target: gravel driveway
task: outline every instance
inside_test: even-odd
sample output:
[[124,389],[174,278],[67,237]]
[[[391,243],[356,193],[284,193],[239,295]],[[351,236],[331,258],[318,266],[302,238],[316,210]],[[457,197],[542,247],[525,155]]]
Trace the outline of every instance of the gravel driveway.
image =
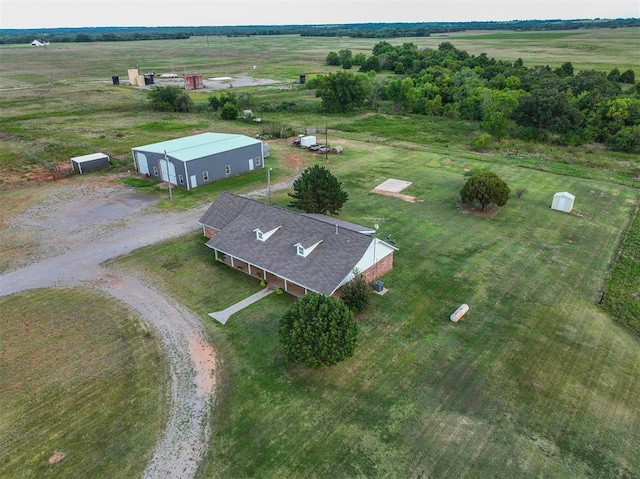
[[166,428],[143,475],[147,478],[192,478],[210,441],[209,420],[214,389],[215,356],[199,319],[186,308],[162,292],[133,277],[100,267],[101,262],[164,239],[199,229],[198,221],[207,206],[180,213],[157,212],[152,208],[154,201],[151,197],[134,193],[129,187],[113,183],[97,187],[89,181],[59,186],[47,200],[32,207],[10,221],[9,227],[37,234],[39,244],[23,262],[23,266],[0,276],[0,297],[29,289],[56,286],[85,286],[99,289],[123,301],[155,327],[165,346],[170,368],[172,401]]

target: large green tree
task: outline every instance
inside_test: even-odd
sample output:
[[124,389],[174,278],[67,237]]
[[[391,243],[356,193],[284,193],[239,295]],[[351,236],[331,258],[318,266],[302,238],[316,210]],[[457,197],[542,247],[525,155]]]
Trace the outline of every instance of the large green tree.
[[279,323],[279,338],[284,350],[285,362],[292,364],[300,364],[314,368],[334,365],[352,356],[356,347],[358,329],[351,311],[338,299],[315,293],[309,293],[303,297],[298,299],[284,314]]
[[293,184],[294,193],[288,193],[293,199],[289,204],[289,206],[305,211],[306,213],[337,214],[348,198],[348,194],[342,188],[341,184],[337,179],[328,169],[323,166],[317,164],[304,170],[298,179],[296,179]]
[[582,113],[570,103],[568,94],[553,88],[540,88],[532,91],[529,95],[525,95],[521,98],[518,106],[513,113],[514,119],[519,125],[527,127],[535,127],[540,133],[544,130],[555,133],[564,133],[580,127],[584,120]]
[[323,77],[316,91],[316,96],[321,98],[323,107],[330,112],[340,113],[349,111],[361,105],[366,97],[367,93],[367,77],[360,74],[354,74],[343,70]]
[[463,202],[469,204],[478,203],[484,211],[491,204],[502,206],[506,205],[510,193],[510,189],[504,181],[497,175],[491,172],[481,172],[467,180],[460,193],[461,198]]

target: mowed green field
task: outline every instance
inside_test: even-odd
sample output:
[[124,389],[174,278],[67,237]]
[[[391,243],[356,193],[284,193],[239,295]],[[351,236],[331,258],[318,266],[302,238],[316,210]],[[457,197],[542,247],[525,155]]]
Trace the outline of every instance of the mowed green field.
[[0,448],[0,475],[4,478],[137,478],[144,470],[164,426],[169,400],[167,392],[168,370],[159,340],[151,327],[118,303],[96,292],[79,289],[48,289],[28,292],[0,298]]
[[[345,155],[330,157],[329,166],[351,196],[340,218],[367,224],[375,217],[381,224],[380,233],[397,241],[394,269],[383,278],[390,292],[381,297],[372,295],[372,304],[357,318],[362,330],[356,355],[338,366],[318,371],[284,366],[277,335],[278,320],[292,299],[273,295],[234,315],[224,327],[205,316],[257,290],[258,284],[236,272],[215,264],[199,233],[147,248],[116,262],[116,266],[137,270],[198,313],[207,324],[224,364],[212,422],[213,442],[200,477],[634,477],[640,473],[640,344],[598,306],[614,250],[638,198],[636,189],[498,164],[491,166],[514,190],[525,186],[528,191],[520,198],[514,197],[493,217],[480,217],[456,208],[465,169],[487,165],[471,160],[353,142]],[[370,193],[370,189],[390,177],[414,182],[404,193],[417,197],[415,203]],[[549,209],[554,192],[569,190],[577,196],[574,215]],[[462,303],[470,304],[470,312],[456,325],[447,318]],[[273,194],[274,203],[286,206],[286,191]],[[151,261],[154,257],[172,257],[171,267]],[[304,166],[325,161],[308,152]]]

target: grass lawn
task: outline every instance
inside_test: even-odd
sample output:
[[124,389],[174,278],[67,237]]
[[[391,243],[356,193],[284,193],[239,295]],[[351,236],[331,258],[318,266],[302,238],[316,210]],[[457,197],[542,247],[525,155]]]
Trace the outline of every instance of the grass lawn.
[[[0,439],[0,469],[2,478],[80,478],[95,477],[124,478],[139,477],[150,458],[165,421],[169,398],[167,394],[168,370],[159,341],[152,329],[120,304],[96,292],[78,289],[50,289],[23,293],[0,299]],[[51,464],[56,453],[64,455],[59,462]]]
[[[329,166],[351,196],[340,218],[362,223],[381,217],[380,235],[390,235],[398,247],[394,269],[383,278],[390,291],[383,297],[373,296],[371,306],[357,318],[362,330],[355,357],[335,367],[318,371],[284,366],[277,336],[277,322],[292,298],[272,295],[233,316],[224,327],[205,316],[259,289],[256,281],[215,263],[200,233],[141,250],[114,263],[119,267],[139,270],[150,280],[189,306],[205,320],[223,364],[212,424],[213,440],[201,477],[416,477],[589,477],[634,476],[640,474],[640,347],[637,340],[597,306],[619,237],[627,225],[636,200],[636,190],[614,184],[559,175],[498,163],[491,166],[512,188],[527,187],[522,199],[514,196],[494,217],[479,217],[455,207],[465,169],[487,165],[473,160],[378,145],[331,158]],[[372,193],[368,190],[389,177],[415,182],[405,193],[416,196],[416,204]],[[550,210],[553,193],[564,189],[577,195],[574,215]],[[449,323],[448,316],[464,301],[471,310],[458,324]],[[272,202],[284,207],[288,200],[285,191],[274,193]],[[305,166],[324,159],[310,153],[305,159]],[[166,264],[152,264],[156,257],[171,258]]]

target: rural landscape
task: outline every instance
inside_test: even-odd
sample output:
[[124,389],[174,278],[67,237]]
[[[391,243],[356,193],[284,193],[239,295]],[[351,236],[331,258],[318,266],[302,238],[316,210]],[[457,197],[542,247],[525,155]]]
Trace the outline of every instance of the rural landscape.
[[[147,39],[69,38],[39,46],[3,41],[0,45],[0,318],[0,469],[4,478],[124,477],[237,478],[247,477],[632,478],[640,475],[640,26],[589,26],[582,28],[538,30],[461,30],[411,36],[307,36],[292,32],[284,34],[203,34]],[[291,363],[278,328],[300,299],[288,294],[270,294],[232,314],[224,325],[211,316],[264,289],[262,281],[217,261],[199,222],[209,206],[225,192],[290,210],[296,178],[318,165],[332,173],[348,195],[335,218],[375,229],[375,237],[395,246],[393,268],[383,275],[384,295],[368,288],[366,305],[352,316],[358,330],[355,350],[335,364],[318,368]],[[245,135],[269,146],[262,167],[188,190],[136,173],[132,148],[208,132]],[[508,184],[507,201],[462,201],[461,190],[474,176],[491,172]],[[70,158],[98,152],[109,155],[109,167],[83,175],[73,171]],[[557,192],[570,192],[576,199],[569,213],[550,208]],[[334,150],[316,152],[293,144],[307,133]],[[129,69],[154,74],[155,84],[129,86]],[[390,178],[406,183],[400,195],[380,194],[376,187]],[[185,91],[180,78],[194,73],[203,76],[203,88]],[[463,303],[470,309],[457,323],[449,317]]]

